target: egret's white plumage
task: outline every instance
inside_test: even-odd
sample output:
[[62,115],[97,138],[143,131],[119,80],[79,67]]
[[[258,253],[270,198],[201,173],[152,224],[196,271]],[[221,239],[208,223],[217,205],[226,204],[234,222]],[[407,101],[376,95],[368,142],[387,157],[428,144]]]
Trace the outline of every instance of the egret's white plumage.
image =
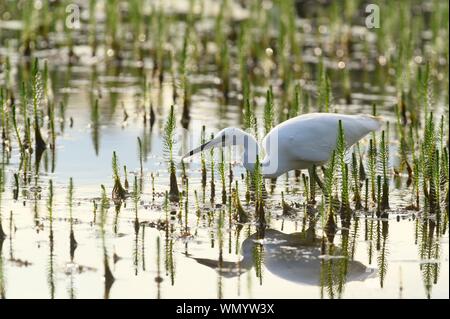
[[[346,146],[350,147],[369,133],[378,130],[381,126],[381,118],[368,115],[348,115],[332,113],[310,113],[290,119],[276,126],[267,134],[262,143],[265,151],[265,156],[261,163],[263,176],[267,178],[276,177],[290,170],[310,168],[314,165],[322,165],[328,161],[336,147],[339,121],[342,121]],[[226,128],[219,132],[215,138],[185,155],[183,159],[201,151],[220,145],[224,146],[231,145],[244,145],[243,165],[250,171],[254,169],[256,154],[258,154],[258,144],[253,136],[237,128]]]

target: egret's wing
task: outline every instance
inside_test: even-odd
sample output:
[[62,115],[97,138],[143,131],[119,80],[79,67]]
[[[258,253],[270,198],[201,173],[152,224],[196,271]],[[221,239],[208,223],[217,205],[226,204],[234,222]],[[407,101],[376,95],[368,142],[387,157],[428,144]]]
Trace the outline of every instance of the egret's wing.
[[[362,115],[348,115],[325,113],[314,113],[294,118],[282,123],[268,134],[278,134],[278,155],[283,157],[283,160],[288,161],[323,162],[327,161],[336,147],[339,120],[343,122],[346,145],[350,147],[370,132],[375,130],[380,127],[379,119],[370,116]],[[276,148],[271,147],[271,151],[275,151]]]

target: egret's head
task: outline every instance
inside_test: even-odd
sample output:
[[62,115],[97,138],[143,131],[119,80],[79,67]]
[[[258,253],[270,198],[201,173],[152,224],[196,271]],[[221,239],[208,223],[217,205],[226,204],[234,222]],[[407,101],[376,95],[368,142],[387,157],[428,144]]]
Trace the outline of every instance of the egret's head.
[[226,128],[220,131],[214,138],[198,147],[193,149],[182,157],[182,160],[202,151],[210,149],[214,147],[219,146],[223,147],[237,145],[244,145],[244,147],[254,143],[254,138],[249,134],[242,130],[238,128],[234,128],[230,127],[231,128]]

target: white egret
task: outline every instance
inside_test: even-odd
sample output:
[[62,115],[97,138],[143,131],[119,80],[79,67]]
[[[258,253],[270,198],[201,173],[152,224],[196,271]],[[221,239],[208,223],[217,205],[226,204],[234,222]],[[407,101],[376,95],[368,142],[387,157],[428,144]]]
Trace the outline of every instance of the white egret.
[[[275,178],[286,172],[293,170],[310,169],[315,166],[322,165],[328,161],[336,147],[339,121],[342,121],[346,147],[350,147],[369,133],[378,130],[381,126],[381,118],[369,115],[348,115],[332,113],[309,113],[292,118],[274,127],[265,137],[262,142],[265,156],[261,162],[262,174],[265,178]],[[242,145],[244,147],[243,166],[250,171],[254,171],[256,160],[256,156],[259,152],[258,143],[252,135],[238,128],[225,128],[218,133],[216,137],[186,154],[183,159],[216,146]]]

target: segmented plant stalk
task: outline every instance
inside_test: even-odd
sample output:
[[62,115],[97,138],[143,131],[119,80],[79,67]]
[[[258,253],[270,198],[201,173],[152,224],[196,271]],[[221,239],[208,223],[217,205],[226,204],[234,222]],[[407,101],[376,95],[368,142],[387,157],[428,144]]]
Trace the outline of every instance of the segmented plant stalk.
[[265,134],[267,135],[274,125],[274,103],[272,86],[270,86],[266,93],[266,102],[264,108],[264,124]]
[[175,143],[174,135],[175,136],[176,123],[174,111],[174,107],[172,104],[164,127],[164,131],[163,142],[165,155],[167,156],[169,164],[170,184],[169,199],[174,202],[178,202],[180,197],[176,176],[175,166],[173,158],[173,151]]
[[379,149],[379,162],[381,166],[381,174],[383,178],[382,187],[382,191],[381,208],[383,211],[389,208],[389,147],[388,142],[385,137],[385,131],[383,130],[381,134],[380,146]]
[[112,193],[112,196],[113,200],[118,201],[125,199],[126,195],[126,191],[123,187],[121,183],[119,171],[119,164],[117,156],[115,151],[113,151],[112,160],[112,166],[114,185]]
[[[205,156],[203,152],[202,151],[200,155],[201,157],[201,162],[202,180],[202,185],[204,189],[206,187],[207,175],[206,163]],[[205,142],[206,144],[206,139],[205,126],[202,126],[201,137],[200,145],[201,144],[202,146]]]
[[370,139],[369,143],[369,147],[368,156],[369,157],[368,162],[369,175],[370,175],[372,201],[376,201],[376,168],[377,162],[376,157],[377,159],[375,143],[373,139]]
[[353,152],[352,155],[352,175],[354,186],[354,197],[353,199],[355,203],[355,209],[360,210],[358,209],[362,209],[361,199],[360,188],[360,181],[358,171],[358,164],[355,152]]
[[222,189],[222,204],[226,204],[227,200],[226,186],[225,169],[225,164],[224,151],[225,150],[221,149],[221,160],[219,164],[219,171],[221,179]]

